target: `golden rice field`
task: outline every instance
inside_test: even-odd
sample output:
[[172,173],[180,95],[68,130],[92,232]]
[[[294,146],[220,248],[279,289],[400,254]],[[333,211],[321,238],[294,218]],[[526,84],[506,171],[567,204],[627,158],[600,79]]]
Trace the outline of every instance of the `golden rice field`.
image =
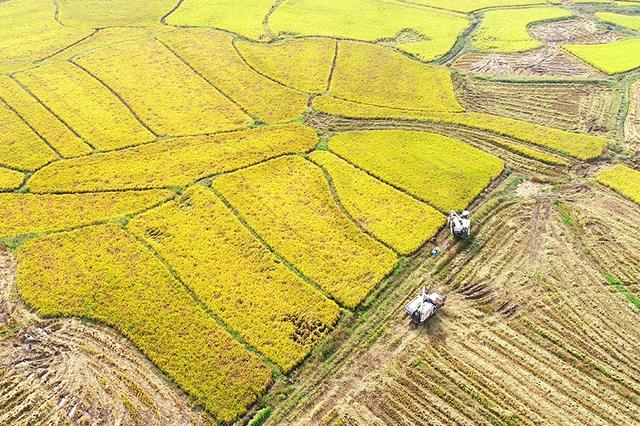
[[[640,339],[636,326],[640,305],[639,211],[640,207],[640,2],[527,0],[214,0],[0,0],[0,425],[173,424],[266,425],[473,424],[634,424],[640,422]],[[447,303],[425,326],[412,326],[402,310],[423,286],[447,294]],[[472,237],[462,242],[448,235],[447,214],[470,209]]]

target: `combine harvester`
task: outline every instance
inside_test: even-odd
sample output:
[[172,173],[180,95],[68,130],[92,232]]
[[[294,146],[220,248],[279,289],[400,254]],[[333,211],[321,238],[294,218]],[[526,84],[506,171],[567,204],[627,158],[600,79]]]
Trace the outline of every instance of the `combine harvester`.
[[456,238],[467,239],[470,235],[470,215],[469,211],[465,210],[460,214],[454,211],[450,213],[447,219],[447,223],[449,224],[451,234]]
[[414,323],[419,325],[425,323],[429,318],[433,316],[438,309],[443,307],[446,301],[446,296],[443,296],[436,292],[428,292],[423,286],[422,293],[415,298],[406,306],[405,311],[407,315],[409,315]]
[[[447,298],[436,292],[427,291],[423,286],[421,294],[415,297],[405,308],[406,314],[410,316],[412,321],[416,324],[423,324],[436,313],[436,311],[444,306]],[[465,239],[470,236],[470,212],[466,210],[459,214],[452,210],[447,219],[451,234],[456,238]]]

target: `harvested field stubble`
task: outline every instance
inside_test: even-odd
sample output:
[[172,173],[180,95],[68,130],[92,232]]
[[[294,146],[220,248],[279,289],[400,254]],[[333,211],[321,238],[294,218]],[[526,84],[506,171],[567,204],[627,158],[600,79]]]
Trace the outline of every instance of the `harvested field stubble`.
[[214,179],[213,185],[231,204],[266,243],[308,277],[329,293],[341,304],[350,308],[356,307],[381,280],[394,269],[398,261],[394,253],[361,231],[336,205],[325,177],[318,166],[298,156],[287,156]]
[[554,7],[533,7],[529,8],[519,8],[499,10],[492,10],[484,12],[480,25],[472,37],[471,45],[479,50],[497,52],[517,52],[529,50],[542,46],[542,43],[532,38],[527,31],[528,25],[534,22],[570,17],[572,13],[565,9]]
[[456,125],[490,131],[497,134],[510,137],[556,151],[578,159],[586,160],[599,157],[607,145],[606,138],[590,135],[578,134],[514,119],[492,115],[472,112],[464,113],[440,113],[380,107],[352,102],[328,96],[317,96],[313,102],[313,106],[316,111],[344,117],[391,119],[409,119],[429,121],[438,123]]
[[59,161],[36,172],[28,182],[30,190],[41,193],[62,192],[88,192],[106,190],[141,189],[175,187],[187,185],[206,177],[248,166],[283,154],[309,152],[317,143],[317,136],[313,130],[300,124],[274,126],[266,126],[248,130],[208,136],[184,137],[114,152],[67,160]]
[[190,298],[188,294],[163,265],[129,234],[114,225],[87,228],[45,237],[25,243],[18,253],[17,287],[21,297],[40,315],[47,317],[74,316],[104,323],[115,328],[129,339],[162,370],[221,421],[231,421],[246,409],[271,381],[269,369],[232,338]]
[[630,86],[628,98],[629,98],[629,107],[626,119],[624,125],[624,132],[625,142],[637,151],[640,151],[640,79],[638,79]]
[[150,211],[132,220],[128,226],[135,234],[144,239],[168,261],[181,278],[210,309],[251,344],[280,366],[284,371],[288,371],[306,356],[318,340],[333,326],[339,315],[338,307],[292,272],[252,235],[212,191],[196,186],[172,202]]

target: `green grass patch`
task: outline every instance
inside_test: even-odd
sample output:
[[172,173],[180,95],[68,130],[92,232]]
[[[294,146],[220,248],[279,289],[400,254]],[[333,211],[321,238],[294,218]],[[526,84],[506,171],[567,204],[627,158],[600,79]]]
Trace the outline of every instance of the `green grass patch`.
[[607,283],[613,287],[618,291],[624,295],[630,303],[631,302],[638,309],[640,309],[640,297],[637,296],[632,292],[616,277],[612,275],[605,275],[605,279]]

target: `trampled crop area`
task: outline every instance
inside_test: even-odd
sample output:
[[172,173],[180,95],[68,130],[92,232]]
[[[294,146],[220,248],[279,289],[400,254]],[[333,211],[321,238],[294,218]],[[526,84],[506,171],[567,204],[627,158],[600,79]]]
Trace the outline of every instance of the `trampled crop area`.
[[[640,2],[547,2],[530,0],[384,0],[154,1],[0,0],[0,424],[147,424],[270,424],[368,425],[373,424],[635,424],[640,422],[640,336],[637,325],[640,312],[640,67]],[[447,294],[447,302],[426,325],[414,326],[402,310],[423,286]],[[461,241],[449,235],[448,213],[470,209],[472,237]]]

